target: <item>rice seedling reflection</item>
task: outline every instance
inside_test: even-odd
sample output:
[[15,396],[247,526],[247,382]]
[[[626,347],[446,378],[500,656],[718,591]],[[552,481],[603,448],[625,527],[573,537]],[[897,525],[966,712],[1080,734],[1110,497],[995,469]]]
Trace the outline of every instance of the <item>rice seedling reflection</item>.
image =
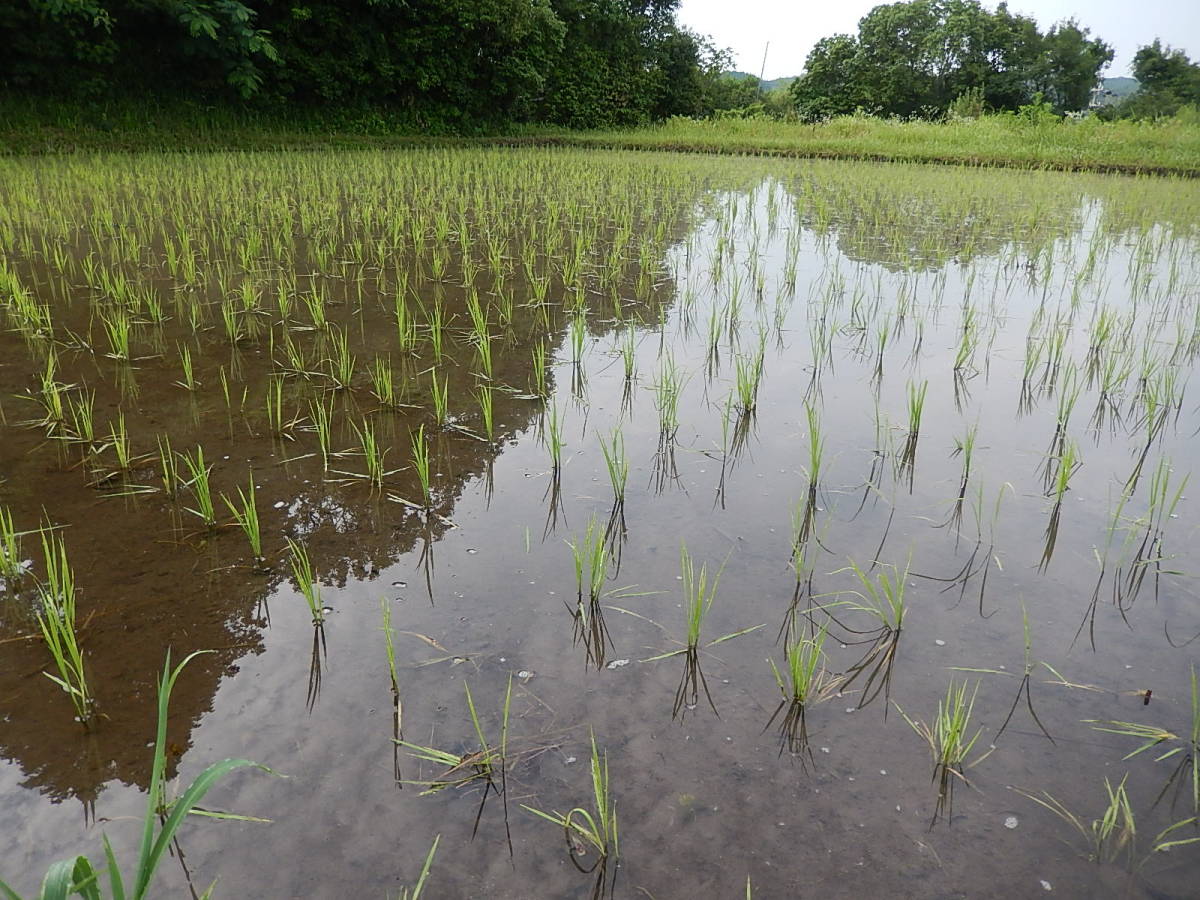
[[903,445],[897,460],[898,476],[907,482],[910,494],[913,489],[916,454],[919,440],[921,423],[928,385],[927,381],[922,382],[918,388],[914,382],[910,381],[907,388],[908,394],[908,427]]
[[476,835],[487,800],[493,794],[499,795],[503,809],[504,823],[510,858],[513,854],[508,812],[507,777],[508,766],[508,733],[512,691],[512,675],[508,679],[502,708],[499,741],[492,743],[486,736],[478,715],[468,683],[463,681],[468,711],[479,749],[461,754],[431,746],[420,745],[397,738],[396,743],[417,759],[435,763],[446,768],[439,776],[431,780],[407,782],[423,786],[422,796],[436,793],[448,788],[460,789],[482,783],[483,791],[472,829],[472,841]]
[[594,515],[589,520],[584,536],[567,544],[571,548],[577,586],[577,600],[574,608],[568,605],[574,623],[573,636],[574,644],[584,643],[587,663],[601,669],[605,663],[607,650],[612,644],[601,605],[610,559],[603,532]]
[[[590,765],[592,794],[592,810],[576,806],[564,814],[553,810],[549,813],[522,803],[523,809],[564,830],[569,858],[578,870],[585,874],[598,873],[590,896],[595,900],[615,888],[616,863],[619,859],[619,830],[608,765],[607,753],[600,755],[592,732]],[[596,855],[595,861],[585,866],[580,860],[590,852]],[[613,864],[612,881],[608,877],[608,865]]]
[[821,478],[825,444],[817,411],[811,403],[805,402],[805,411],[808,427],[808,465],[806,474],[808,482],[807,492],[801,509],[793,515],[793,548],[806,544],[813,534],[818,510],[818,489]]
[[402,788],[403,782],[399,759],[399,742],[403,737],[403,705],[400,691],[394,643],[394,634],[391,623],[391,607],[388,599],[384,597],[380,601],[382,620],[381,629],[384,635],[386,656],[389,670],[390,685],[393,699],[392,719],[393,729],[392,737],[394,742],[393,763],[394,778],[397,786]]
[[[652,662],[677,656],[684,656],[684,669],[673,701],[672,718],[679,718],[696,709],[699,704],[701,689],[714,714],[718,714],[701,667],[701,651],[762,628],[762,624],[741,629],[701,644],[701,632],[704,621],[714,602],[725,562],[710,579],[706,562],[697,570],[685,544],[681,544],[680,564],[686,632],[680,647],[648,658],[642,662]],[[627,591],[622,596],[637,596]]]
[[1055,472],[1050,491],[1053,501],[1049,520],[1047,525],[1042,556],[1038,566],[1039,572],[1045,572],[1052,558],[1057,540],[1061,516],[1063,500],[1069,487],[1071,478],[1082,462],[1078,457],[1078,448],[1073,441],[1065,440],[1060,454],[1056,461]]
[[[855,576],[863,590],[851,591],[859,600],[838,600],[821,607],[827,616],[848,634],[865,636],[858,643],[866,643],[864,655],[846,671],[840,688],[844,693],[860,678],[865,677],[858,706],[863,709],[882,694],[885,700],[884,712],[886,718],[893,668],[907,610],[905,593],[909,571],[908,564],[902,571],[893,566],[886,566],[874,578],[850,559],[848,568]],[[833,613],[834,609],[865,615],[874,623],[865,629],[853,628],[839,620]],[[847,571],[843,568],[832,574]]]
[[786,751],[792,755],[812,760],[807,727],[807,711],[810,706],[822,701],[839,689],[842,679],[829,673],[825,665],[824,645],[827,637],[827,630],[823,627],[811,637],[800,636],[785,645],[784,669],[783,674],[773,659],[767,660],[783,697],[762,731],[768,730],[779,718],[780,756]]
[[972,715],[979,685],[978,681],[968,699],[966,682],[957,685],[951,680],[944,700],[939,702],[938,709],[932,725],[910,718],[897,703],[897,710],[914,731],[927,743],[933,760],[933,780],[938,786],[938,795],[930,825],[931,829],[942,815],[946,815],[947,824],[953,824],[953,793],[958,780],[968,784],[964,771],[983,761],[995,749],[994,745],[971,762],[967,758],[982,733],[982,726],[970,733]]

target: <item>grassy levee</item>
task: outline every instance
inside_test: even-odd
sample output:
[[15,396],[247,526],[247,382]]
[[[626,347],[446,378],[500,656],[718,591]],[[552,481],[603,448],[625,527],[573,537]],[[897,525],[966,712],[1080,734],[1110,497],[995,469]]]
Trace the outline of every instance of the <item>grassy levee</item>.
[[848,115],[814,125],[769,119],[673,120],[657,125],[632,130],[554,133],[543,130],[531,132],[530,138],[585,146],[821,158],[920,162],[1062,170],[1200,176],[1200,125],[1175,119],[1158,122],[1105,122],[1095,119],[1029,122],[1014,116],[988,116],[977,120],[950,122],[904,121]]
[[699,120],[676,118],[660,124],[625,129],[579,131],[536,125],[500,127],[469,135],[429,134],[413,121],[376,113],[349,114],[291,110],[279,114],[193,104],[120,104],[88,107],[0,100],[0,155],[111,151],[277,150],[495,144],[550,145],[812,158],[941,163],[945,164],[1200,177],[1200,123],[1178,117],[1154,122],[1046,119],[1034,122],[1012,114],[949,122],[905,121],[850,115],[811,125],[764,118]]

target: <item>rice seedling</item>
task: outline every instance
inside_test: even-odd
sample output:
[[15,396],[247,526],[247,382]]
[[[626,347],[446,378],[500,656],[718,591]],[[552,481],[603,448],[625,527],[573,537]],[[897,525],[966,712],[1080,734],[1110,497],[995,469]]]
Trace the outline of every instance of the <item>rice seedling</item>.
[[692,559],[685,545],[681,545],[681,569],[684,599],[684,607],[687,625],[684,674],[677,689],[673,707],[673,718],[685,709],[694,709],[698,704],[700,687],[715,714],[716,708],[701,669],[699,658],[699,643],[703,620],[714,602],[721,575],[721,569],[714,575],[710,586],[708,579],[707,564],[703,564],[697,573]]
[[[1115,787],[1106,776],[1104,780],[1106,799],[1101,815],[1089,822],[1074,813],[1055,797],[1044,791],[1038,795],[1017,788],[1019,793],[1046,809],[1072,828],[1081,838],[1088,859],[1099,864],[1112,864],[1124,860],[1124,865],[1131,870],[1140,866],[1137,851],[1137,828],[1131,802],[1126,787],[1127,773]],[[1193,817],[1167,827],[1156,835],[1151,844],[1150,854],[1200,842],[1200,836],[1180,839],[1173,836],[1179,829],[1196,826],[1197,818]]]
[[444,351],[444,309],[439,295],[431,306],[427,308],[422,304],[422,309],[426,317],[426,327],[435,362],[440,365],[443,361]]
[[232,401],[228,377],[224,366],[219,367],[219,376],[221,384],[224,401],[227,410],[231,410]]
[[556,403],[552,403],[549,410],[549,414],[545,421],[545,441],[550,454],[555,479],[561,470],[562,458],[562,450],[564,446],[562,428],[563,424],[560,412]]
[[[864,678],[858,707],[863,709],[881,695],[888,701],[893,667],[908,608],[905,593],[909,571],[908,564],[903,571],[894,566],[884,566],[874,578],[851,559],[847,568],[835,572],[852,571],[862,589],[851,591],[857,600],[840,600],[826,606],[825,611],[836,624],[851,635],[862,635],[867,647],[863,656],[847,669],[840,689],[845,693],[859,678]],[[832,614],[831,609],[841,609],[868,617],[869,625],[857,629],[842,622]]]
[[828,631],[823,627],[812,637],[799,636],[785,644],[784,669],[782,673],[772,658],[768,660],[781,694],[782,698],[763,730],[768,730],[780,716],[780,756],[785,750],[793,755],[812,758],[807,729],[807,711],[810,706],[825,699],[839,687],[840,679],[830,674],[826,668],[824,646]]
[[390,448],[381,448],[376,435],[374,427],[369,420],[364,419],[361,426],[351,421],[351,426],[357,436],[366,471],[363,476],[374,489],[382,489],[384,480],[396,470],[385,470],[385,463],[386,456]]
[[1097,401],[1088,424],[1096,433],[1097,438],[1106,425],[1114,432],[1122,423],[1120,408],[1120,400],[1122,388],[1132,371],[1132,366],[1125,358],[1114,354],[1110,354],[1105,357],[1095,377],[1098,386]]
[[14,583],[20,580],[27,571],[26,563],[22,558],[22,538],[30,532],[18,532],[15,528],[11,510],[5,506],[0,506],[0,577]]
[[495,436],[495,430],[493,400],[493,388],[487,385],[481,385],[475,393],[479,406],[485,435],[490,442]]
[[580,312],[573,316],[570,323],[570,332],[571,360],[572,366],[578,369],[582,364],[583,355],[586,338],[586,317]]
[[574,621],[573,638],[575,644],[584,643],[587,663],[599,669],[604,665],[608,648],[612,644],[605,620],[601,602],[604,585],[607,579],[610,556],[606,545],[604,530],[599,527],[595,515],[590,518],[583,537],[570,542],[577,586],[577,601],[574,608],[567,605]]
[[623,507],[629,471],[629,462],[625,452],[624,436],[621,430],[618,426],[611,434],[607,442],[602,435],[597,435],[613,491],[614,509]]
[[512,691],[512,677],[510,673],[502,708],[499,741],[489,741],[482,726],[467,681],[463,682],[470,719],[479,749],[461,755],[439,748],[397,740],[397,744],[410,752],[415,758],[445,766],[446,770],[433,780],[414,782],[425,787],[422,795],[433,794],[448,788],[462,788],[483,782],[483,791],[473,826],[472,840],[477,832],[487,800],[492,793],[500,795],[511,858],[512,849],[507,800],[508,734]]
[[72,386],[57,381],[58,361],[57,353],[52,346],[46,355],[44,367],[39,374],[40,386],[39,391],[20,396],[37,404],[41,408],[42,414],[39,418],[27,421],[21,424],[44,430],[47,437],[58,435],[66,420],[64,400],[65,391]]
[[493,365],[492,346],[493,340],[490,334],[485,331],[477,337],[475,342],[476,352],[483,375],[487,378],[491,378],[493,374]]
[[[546,812],[522,803],[522,808],[564,830],[569,858],[580,871],[586,874],[598,871],[603,875],[609,863],[615,864],[619,858],[619,830],[606,752],[602,757],[598,750],[593,732],[591,736],[591,758],[592,810],[576,806],[564,814],[556,811]],[[589,852],[596,853],[596,860],[589,866],[582,865],[578,859]]]
[[191,492],[196,507],[185,507],[186,510],[199,518],[207,530],[216,529],[217,522],[209,479],[210,467],[205,464],[202,446],[197,445],[194,455],[186,450],[181,456],[190,477],[184,484]]
[[222,322],[226,336],[230,344],[235,346],[246,339],[247,335],[244,318],[239,313],[230,300],[226,299],[221,302],[221,310]]
[[629,383],[634,379],[636,372],[636,334],[634,326],[631,322],[623,331],[619,346],[623,365],[624,380]]
[[431,395],[435,421],[439,428],[445,427],[449,420],[448,408],[449,390],[449,378],[439,383],[437,370],[433,369],[430,374],[431,378]]
[[117,474],[127,473],[131,469],[135,459],[132,452],[131,443],[126,425],[123,411],[119,411],[116,421],[110,422],[110,430],[106,441],[98,448],[97,453],[102,452],[106,449],[111,449],[115,457],[115,472],[110,473],[107,477]]
[[268,425],[272,435],[293,441],[295,440],[294,430],[300,423],[299,414],[294,414],[289,418],[285,417],[284,406],[284,378],[279,375],[272,375],[268,380],[267,388],[265,396],[265,407]]
[[94,713],[94,702],[88,685],[82,651],[78,642],[76,615],[76,594],[74,574],[69,562],[62,537],[46,527],[41,533],[41,540],[45,570],[44,580],[38,582],[37,589],[40,607],[35,614],[44,642],[52,657],[58,674],[42,673],[66,692],[74,707],[78,719],[86,728]]
[[944,525],[953,525],[957,534],[961,529],[961,524],[963,508],[971,473],[978,433],[978,421],[967,428],[962,438],[955,438],[955,449],[951,455],[960,457],[962,461],[962,472],[960,477],[958,491],[953,501],[950,515]]
[[[1032,657],[1032,646],[1031,627],[1026,606],[1023,599],[1021,603],[1024,635],[1024,662],[1022,680],[1005,719],[998,730],[993,744],[1000,738],[1010,722],[1022,696],[1025,697],[1027,708],[1034,722],[1051,743],[1056,743],[1042,722],[1033,705],[1031,690],[1031,676],[1036,664]],[[997,674],[1010,674],[999,670],[963,669],[967,671],[992,671]]]
[[825,449],[825,445],[819,418],[815,408],[806,401],[805,410],[808,427],[808,461],[807,472],[808,486],[805,499],[802,504],[793,514],[793,548],[805,545],[813,534],[818,508],[818,487],[820,483]]
[[106,312],[101,312],[100,317],[110,349],[107,355],[113,359],[126,362],[131,361],[130,338],[132,322],[128,312],[124,307],[116,306]]
[[328,361],[329,376],[335,387],[339,389],[351,389],[356,366],[356,357],[350,352],[347,331],[329,325],[332,354]]
[[669,353],[663,355],[658,376],[653,385],[655,396],[655,406],[658,413],[659,425],[659,441],[660,449],[674,441],[679,425],[679,404],[681,392],[686,379],[681,369]]
[[314,286],[311,290],[302,294],[301,299],[309,315],[312,328],[319,331],[325,330],[329,324],[326,317],[326,296],[318,286]]
[[963,771],[978,764],[992,752],[993,747],[968,763],[968,757],[982,733],[982,726],[971,733],[971,719],[979,686],[977,682],[968,699],[966,681],[956,685],[953,679],[947,689],[945,700],[940,702],[932,725],[911,718],[897,705],[897,709],[908,724],[928,745],[933,760],[933,779],[938,785],[938,797],[930,827],[934,825],[944,811],[947,816],[947,823],[951,825],[953,814],[953,792],[957,781],[968,782]]
[[199,388],[200,384],[194,376],[192,355],[189,347],[185,345],[181,344],[178,349],[182,372],[182,379],[173,383],[178,386],[191,392],[195,392]]
[[851,559],[847,568],[836,571],[851,571],[863,589],[850,592],[859,597],[858,601],[844,601],[840,604],[850,611],[865,613],[877,623],[868,630],[874,632],[898,633],[902,631],[907,609],[905,593],[909,571],[908,565],[902,570],[890,565],[881,566],[881,571],[873,578]]
[[423,425],[420,425],[416,433],[410,432],[410,441],[412,452],[412,464],[417,475],[421,491],[423,506],[425,510],[430,510],[432,506],[432,495],[431,490],[429,449]]
[[962,379],[968,376],[972,369],[972,364],[979,341],[978,326],[975,308],[969,304],[964,305],[962,326],[953,364],[953,372],[956,378]]
[[1063,454],[1067,440],[1067,426],[1082,387],[1079,383],[1073,367],[1068,369],[1058,390],[1058,398],[1055,430],[1048,447],[1046,457],[1042,468],[1044,489],[1048,494],[1054,485],[1058,464]]
[[402,353],[412,353],[415,349],[417,341],[417,333],[416,324],[409,311],[405,297],[405,292],[402,288],[396,294],[394,307],[396,320],[397,340],[398,347]]
[[903,445],[897,460],[899,473],[906,478],[911,493],[913,487],[914,471],[922,417],[928,385],[927,381],[921,383],[920,387],[910,380],[907,387],[908,397],[907,407],[908,417],[908,427]]
[[328,472],[331,453],[331,426],[333,413],[331,397],[326,403],[319,400],[311,401],[309,406],[311,423],[317,435],[319,451],[322,459],[323,471]]
[[290,566],[296,586],[304,598],[311,614],[313,624],[318,627],[324,623],[325,615],[320,585],[316,580],[309,556],[305,547],[288,537],[287,542],[290,553]]
[[[118,900],[143,900],[150,895],[155,874],[164,856],[172,851],[179,828],[190,814],[200,814],[214,818],[262,822],[267,820],[225,812],[201,809],[200,805],[207,793],[225,776],[240,768],[252,767],[271,774],[276,774],[266,766],[244,759],[227,759],[211,765],[201,772],[176,799],[167,799],[167,764],[169,753],[167,734],[168,712],[171,694],[180,673],[194,657],[213,651],[200,651],[190,654],[175,668],[171,669],[171,655],[168,649],[163,672],[158,684],[157,726],[146,806],[142,819],[142,834],[132,877],[126,882],[107,836],[103,838],[106,866],[97,871],[86,856],[81,855],[54,863],[47,871],[39,897],[46,899],[77,895],[86,898],[100,898],[101,872],[108,875],[109,894]],[[20,895],[1,880],[0,889],[11,900],[21,900]],[[210,896],[213,889],[211,885],[204,894]]]
[[401,890],[398,900],[420,900],[421,895],[429,876],[432,864],[440,839],[440,833],[435,838],[425,860],[416,884],[410,889],[406,887]]
[[1174,785],[1173,809],[1180,795],[1185,792],[1193,816],[1200,815],[1200,686],[1194,665],[1190,672],[1190,726],[1186,735],[1179,735],[1157,726],[1114,720],[1085,720],[1094,730],[1134,738],[1142,743],[1122,759],[1128,760],[1150,750],[1157,750],[1165,744],[1169,748],[1155,757],[1155,763],[1174,758],[1179,759],[1155,801],[1159,804]]
[[1068,439],[1064,443],[1055,468],[1055,474],[1050,491],[1053,503],[1045,534],[1042,556],[1038,566],[1039,571],[1044,572],[1048,567],[1054,552],[1060,524],[1063,499],[1069,487],[1072,476],[1081,464],[1076,444]]
[[64,434],[60,435],[63,439],[82,446],[85,455],[95,450],[96,436],[94,420],[95,416],[95,391],[85,391],[81,390],[78,395],[68,395],[67,406],[69,413],[69,426]]
[[756,353],[749,357],[738,355],[735,360],[735,385],[739,401],[739,410],[744,415],[753,414],[757,406],[757,394],[763,375],[765,350],[763,341],[761,337],[759,346]]
[[169,497],[175,498],[182,483],[180,477],[178,467],[178,457],[171,448],[169,435],[161,434],[157,437],[158,456],[160,475],[164,493]]
[[238,487],[239,503],[235,504],[229,497],[222,495],[223,500],[238,525],[247,537],[256,567],[262,568],[266,562],[263,552],[261,529],[257,511],[254,479],[252,471],[248,480],[248,491]]
[[754,631],[764,626],[757,625],[724,635],[701,645],[700,639],[703,623],[715,600],[724,564],[710,577],[706,563],[697,571],[685,544],[681,544],[680,563],[686,631],[683,647],[648,658],[645,663],[681,655],[684,656],[684,671],[673,703],[673,719],[695,709],[699,703],[699,694],[702,689],[712,711],[717,712],[700,665],[700,651]]

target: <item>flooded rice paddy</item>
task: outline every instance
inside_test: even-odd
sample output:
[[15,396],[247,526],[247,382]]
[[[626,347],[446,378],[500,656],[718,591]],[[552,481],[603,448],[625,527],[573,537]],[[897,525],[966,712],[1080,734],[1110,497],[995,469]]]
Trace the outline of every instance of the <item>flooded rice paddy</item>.
[[1194,474],[1200,417],[1190,384],[1200,343],[1200,192],[1189,182],[959,169],[541,150],[108,156],[0,161],[0,800],[0,878],[31,893],[52,861],[83,852],[100,865],[103,834],[127,872],[135,866],[154,759],[158,680],[166,662],[200,650],[175,685],[164,742],[168,804],[211,762],[241,756],[271,767],[234,771],[200,805],[267,821],[190,816],[159,867],[152,895],[245,897],[386,897],[415,885],[437,836],[425,897],[724,897],[801,895],[1192,897],[1200,880],[1200,699]]

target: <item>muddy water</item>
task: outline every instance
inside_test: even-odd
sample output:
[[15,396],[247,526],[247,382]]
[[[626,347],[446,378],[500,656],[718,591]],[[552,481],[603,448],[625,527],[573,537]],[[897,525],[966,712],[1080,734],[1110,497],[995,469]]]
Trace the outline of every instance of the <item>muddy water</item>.
[[[187,668],[172,699],[168,753],[176,790],[216,759],[247,756],[287,777],[241,771],[214,790],[209,805],[272,823],[194,819],[155,881],[164,897],[217,885],[218,896],[388,896],[413,883],[437,834],[430,897],[589,896],[597,884],[571,861],[560,830],[524,811],[590,805],[589,732],[607,754],[620,828],[620,856],[601,888],[620,896],[712,896],[800,894],[1190,896],[1200,873],[1196,844],[1153,855],[1154,834],[1194,814],[1188,794],[1154,803],[1178,758],[1157,762],[1135,739],[1092,729],[1085,720],[1126,720],[1189,733],[1188,673],[1200,647],[1190,491],[1154,527],[1162,542],[1139,557],[1153,472],[1169,459],[1173,494],[1194,465],[1197,418],[1188,388],[1197,342],[1196,188],[1174,183],[912,168],[535,152],[7,162],[16,240],[5,265],[53,306],[59,383],[94,390],[98,433],[123,412],[135,452],[152,455],[160,434],[178,451],[203,446],[217,492],[255,482],[267,566],[257,567],[238,528],[202,529],[189,497],[163,494],[154,455],[113,476],[111,452],[48,436],[34,399],[50,342],[12,330],[0,337],[0,498],[21,529],[60,525],[79,582],[79,627],[98,715],[85,731],[64,694],[40,674],[51,665],[32,618],[41,563],[36,535],[24,539],[34,570],[0,595],[0,808],[3,878],[31,891],[50,861],[82,851],[98,860],[103,833],[124,861],[135,856],[154,740],[155,682],[165,656],[211,649]],[[851,561],[875,576],[905,571],[907,612],[891,666],[808,704],[806,749],[782,744],[770,658],[783,663],[778,635],[794,596],[793,515],[809,493],[808,405],[825,441],[800,624],[828,625],[824,664],[831,678],[851,672],[871,647],[872,619],[837,602],[858,602]],[[443,769],[397,751],[379,604],[391,607],[406,740],[460,754],[477,749],[463,687],[468,684],[485,731],[498,736],[506,682],[513,676],[506,797],[481,800],[481,785],[421,794]],[[570,545],[614,509],[600,441],[620,426],[631,468],[602,603],[610,640],[599,668],[572,635],[577,589]],[[683,638],[680,544],[721,577],[701,642],[762,625],[700,653],[708,699],[671,715],[684,659],[659,659]],[[928,749],[905,718],[930,722],[952,679],[976,685],[973,762],[941,813]],[[135,329],[133,362],[110,360],[97,312],[113,302],[86,263],[88,257],[161,295],[169,318]],[[1047,792],[1089,824],[1125,773],[1139,844],[1113,860],[1091,861],[1081,835],[1022,794]],[[1079,455],[1048,551],[1047,458],[1053,472],[1061,399],[1079,391],[1065,428]],[[351,387],[290,369],[280,348],[286,331],[319,370],[340,328],[358,360]],[[581,277],[587,326],[576,363],[560,230],[591,234]],[[308,546],[329,612],[318,633],[290,574],[285,536]],[[252,275],[264,298],[248,335],[232,344],[222,328],[220,302]],[[421,424],[432,437],[434,511],[419,514],[408,437]],[[484,298],[494,339],[492,379],[482,378],[467,311],[468,279]],[[352,426],[368,420],[389,448],[383,489],[366,484]],[[677,430],[664,442],[659,413],[665,359],[682,373]],[[371,393],[370,360],[390,355],[404,405],[385,410]],[[763,348],[763,375],[753,414],[736,411],[735,372]],[[307,417],[310,400],[334,404],[333,457],[326,471]],[[193,280],[170,272],[164,246],[188,229],[203,272]],[[262,401],[275,374],[299,423],[274,436]],[[1131,499],[1112,517],[1147,442],[1147,390],[1167,399]],[[420,329],[410,354],[397,347],[394,296],[401,282]],[[929,384],[911,466],[905,463],[909,390]],[[321,284],[335,330],[310,329],[301,295]],[[287,240],[241,255],[250,231],[288,216]],[[534,397],[531,352],[543,340],[551,351],[547,401]],[[450,427],[438,427],[430,404],[431,372],[449,385]],[[456,223],[439,237],[438,210],[476,231],[465,278]],[[495,385],[495,437],[486,439],[474,390]],[[1116,370],[1110,410],[1088,370],[1092,356]],[[423,310],[445,310],[444,358],[436,360]],[[500,279],[487,270],[484,233],[507,239]],[[192,351],[198,390],[180,388],[179,344]],[[407,223],[373,251],[389,203]],[[557,475],[546,444],[556,415],[564,444]],[[627,382],[620,346],[630,332],[636,373]],[[966,483],[960,442],[978,425]],[[1023,612],[1028,616],[1029,704],[1019,691],[1027,657]],[[1100,311],[1116,323],[1094,355]],[[272,299],[280,288],[294,295],[286,317]],[[454,248],[436,279],[438,241]]]

